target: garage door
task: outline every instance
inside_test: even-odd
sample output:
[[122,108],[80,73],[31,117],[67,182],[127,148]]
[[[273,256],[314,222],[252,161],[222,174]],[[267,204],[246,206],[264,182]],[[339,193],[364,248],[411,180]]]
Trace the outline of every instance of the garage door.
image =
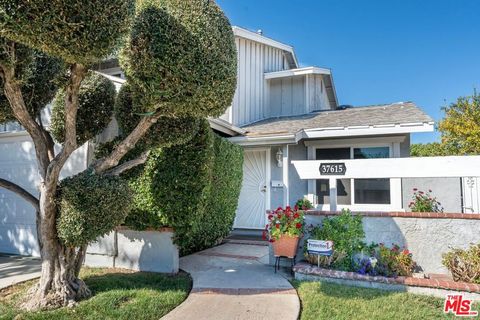
[[[13,193],[4,189],[0,188],[0,252],[27,255],[39,256],[39,252],[36,235],[35,216],[35,212],[31,205]],[[28,135],[23,132],[15,132],[11,133],[0,133],[0,177],[9,180],[18,184],[33,194],[38,195],[37,187],[39,182],[39,177],[37,169],[34,146]],[[66,164],[61,176],[66,176],[84,170],[86,163],[86,155],[87,147],[85,145],[74,153]]]

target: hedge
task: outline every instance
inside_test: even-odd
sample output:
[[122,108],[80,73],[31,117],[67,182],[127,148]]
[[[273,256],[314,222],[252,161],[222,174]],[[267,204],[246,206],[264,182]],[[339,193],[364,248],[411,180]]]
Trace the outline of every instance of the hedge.
[[142,173],[130,179],[130,187],[135,191],[133,208],[126,220],[126,224],[133,229],[143,230],[149,227],[171,226],[175,229],[175,241],[184,255],[210,247],[222,240],[231,230],[235,214],[242,181],[243,155],[242,148],[213,133],[205,120],[194,138],[185,144],[155,150],[149,158]]

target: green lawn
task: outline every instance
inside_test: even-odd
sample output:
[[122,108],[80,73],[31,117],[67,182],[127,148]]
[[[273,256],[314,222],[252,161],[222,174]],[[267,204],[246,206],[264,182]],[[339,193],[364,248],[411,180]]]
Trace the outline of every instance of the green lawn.
[[138,320],[149,319],[159,319],[181,303],[187,297],[191,287],[191,278],[185,274],[173,276],[151,273],[132,272],[116,269],[83,269],[81,275],[93,293],[93,297],[80,303],[74,308],[62,308],[57,310],[32,313],[24,313],[15,306],[33,282],[31,281],[0,292],[0,319],[77,319],[81,320],[118,319]]
[[[448,316],[443,313],[443,299],[425,296],[371,289],[351,287],[328,283],[295,281],[291,281],[299,293],[302,305],[301,320],[340,319],[353,319],[357,320],[378,319],[435,319],[454,318],[452,314]],[[480,306],[477,303],[474,310],[480,310]]]

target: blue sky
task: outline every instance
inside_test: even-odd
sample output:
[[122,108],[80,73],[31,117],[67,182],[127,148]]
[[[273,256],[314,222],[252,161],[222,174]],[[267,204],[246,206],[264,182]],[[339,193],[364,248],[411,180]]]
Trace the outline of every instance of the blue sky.
[[[216,0],[233,24],[253,30],[262,29],[266,36],[294,46],[299,60],[302,66],[314,65],[332,69],[340,103],[358,106],[403,101],[413,101],[437,121],[442,118],[441,106],[455,101],[457,97],[472,94],[474,87],[480,90],[480,0],[318,0],[304,1],[282,0]],[[438,134],[421,133],[413,136],[413,142],[428,142],[438,140]]]

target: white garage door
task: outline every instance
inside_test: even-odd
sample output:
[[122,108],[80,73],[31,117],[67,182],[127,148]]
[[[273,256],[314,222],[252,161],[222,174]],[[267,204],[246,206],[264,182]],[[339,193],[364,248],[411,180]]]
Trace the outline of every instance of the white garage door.
[[[13,193],[0,188],[0,252],[9,253],[39,256],[38,246],[36,238],[35,217],[35,212],[31,205]],[[37,168],[35,160],[35,153],[33,144],[25,134],[18,134],[15,136],[12,134],[2,133],[0,137],[0,177],[9,180],[18,184],[33,194],[37,195],[36,187],[38,180]],[[8,137],[2,137],[5,135],[11,135]]]
[[[27,255],[39,256],[38,246],[36,237],[35,212],[31,205],[13,193],[4,189],[0,188],[0,252]],[[35,195],[39,195],[37,188],[39,180],[37,169],[34,146],[27,134],[21,132],[13,133],[0,133],[0,177],[11,181],[19,185]],[[65,166],[62,176],[64,176],[84,170],[86,163],[86,154],[87,148],[86,145],[75,152]]]

